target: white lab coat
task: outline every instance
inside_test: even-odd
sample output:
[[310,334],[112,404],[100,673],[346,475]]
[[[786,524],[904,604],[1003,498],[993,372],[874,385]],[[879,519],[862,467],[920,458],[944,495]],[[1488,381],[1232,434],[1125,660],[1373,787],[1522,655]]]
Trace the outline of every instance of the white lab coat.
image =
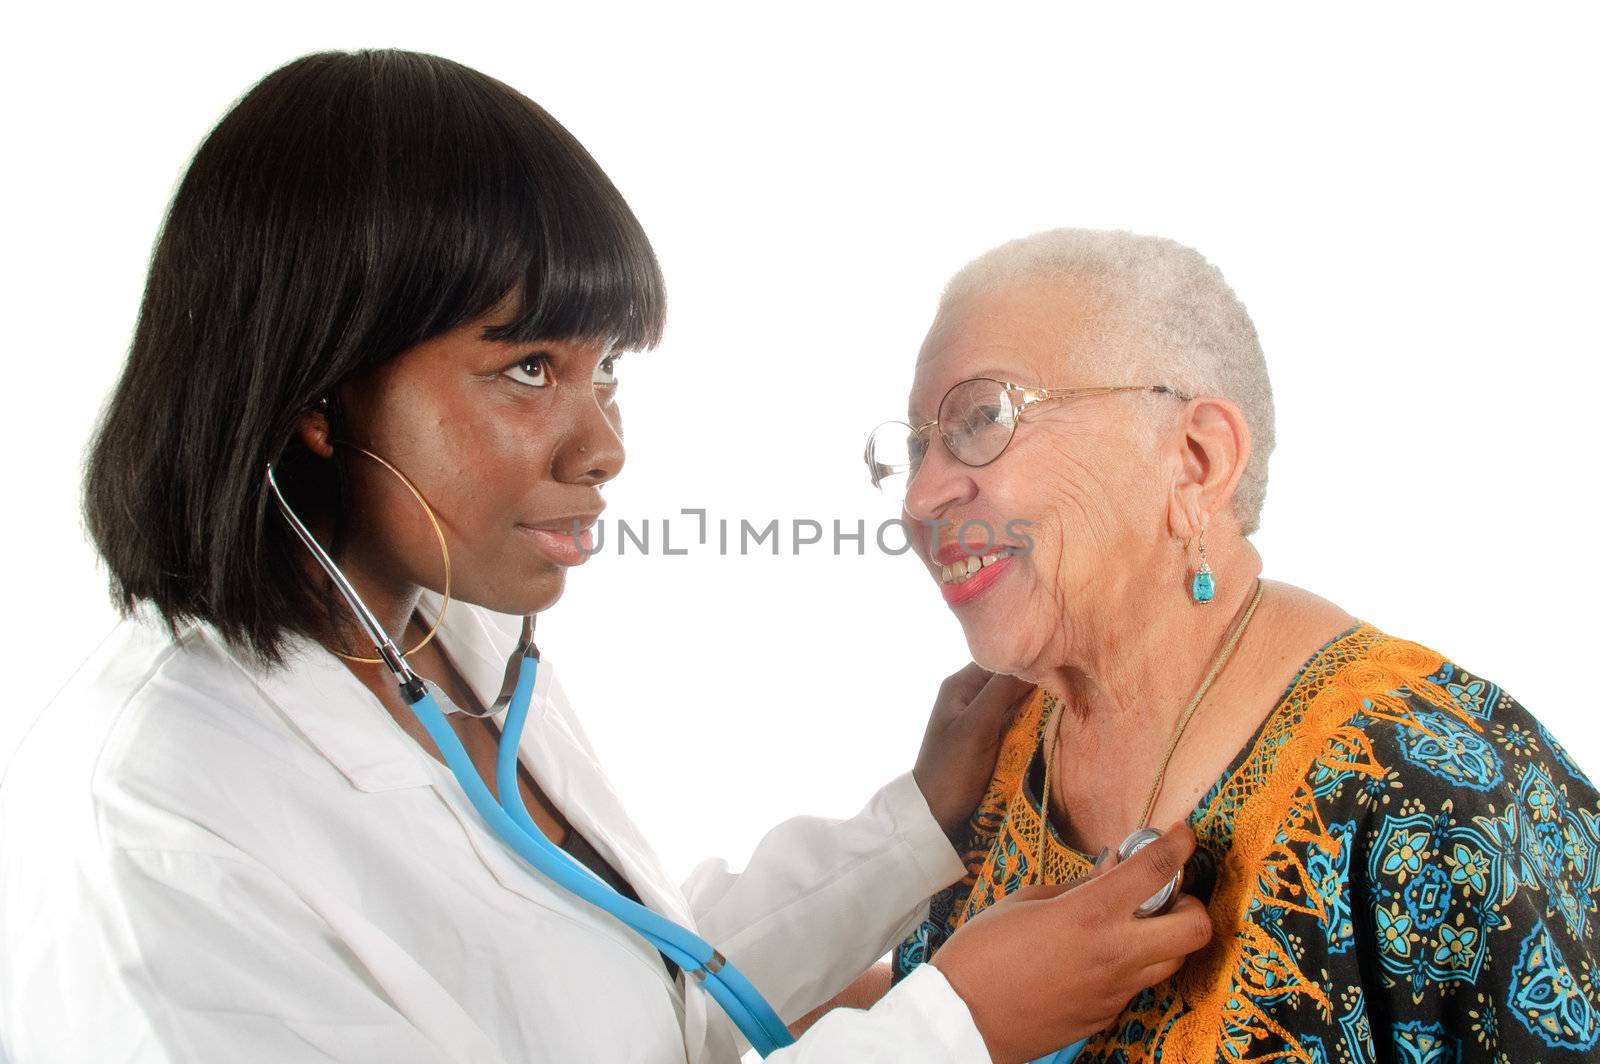
[[[527,867],[484,826],[447,770],[410,738],[337,659],[310,640],[295,639],[287,668],[261,670],[199,625],[174,640],[152,625],[129,620],[119,627],[38,720],[0,785],[0,1056],[19,1064],[66,1062],[382,1062],[729,1064],[746,1047],[717,1005],[693,980],[670,979],[658,954],[616,921],[565,894]],[[742,873],[706,861],[682,887],[672,882],[621,806],[546,663],[542,668],[519,756],[552,801],[654,910],[696,929],[740,967],[789,1022],[840,990],[918,922],[927,898],[964,871],[908,773],[887,785],[853,820],[792,819],[766,835]],[[989,1061],[968,1009],[934,966],[923,966],[870,1011],[835,1010],[792,1047],[767,1059],[785,1064]],[[517,622],[453,602],[439,638],[446,653],[485,703],[497,695]],[[708,777],[689,777],[709,805],[730,799]]]

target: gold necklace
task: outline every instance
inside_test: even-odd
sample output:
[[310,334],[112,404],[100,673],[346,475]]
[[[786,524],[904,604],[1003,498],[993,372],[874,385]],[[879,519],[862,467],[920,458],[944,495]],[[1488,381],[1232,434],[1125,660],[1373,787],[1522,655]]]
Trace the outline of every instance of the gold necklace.
[[[1164,779],[1181,738],[1208,690],[1229,660],[1251,619],[1262,596],[1263,586],[1258,577],[1251,599],[1232,624],[1219,651],[1180,717],[1165,751],[1136,829],[1147,826],[1164,784]],[[1042,883],[1051,789],[1051,776],[1055,745],[1055,716],[1059,703],[1058,699],[1045,718],[1043,747],[1045,766],[1040,808],[1033,882]]]

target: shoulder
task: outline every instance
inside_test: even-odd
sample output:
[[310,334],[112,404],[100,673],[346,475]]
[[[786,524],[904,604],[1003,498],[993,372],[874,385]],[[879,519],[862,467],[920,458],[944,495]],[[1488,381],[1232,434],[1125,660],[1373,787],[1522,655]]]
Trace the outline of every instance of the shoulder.
[[1284,697],[1280,725],[1318,751],[1313,782],[1324,797],[1336,781],[1373,772],[1380,764],[1391,774],[1448,790],[1489,795],[1520,779],[1530,764],[1539,763],[1592,792],[1592,781],[1543,724],[1506,689],[1423,644],[1390,636],[1363,622],[1311,658]]
[[1600,797],[1590,779],[1534,715],[1498,684],[1425,647],[1377,634],[1327,682],[1325,697],[1343,716],[1343,725],[1329,735],[1310,777],[1320,821],[1337,844],[1310,843],[1308,868],[1343,916],[1329,949],[1341,953],[1366,933],[1383,985],[1417,1007],[1431,995],[1461,993],[1461,987],[1511,986],[1504,1004],[1535,1034],[1561,1009],[1540,997],[1569,997],[1574,975],[1593,962],[1594,929],[1600,917]]
[[[1499,684],[1416,644],[1382,637],[1348,666],[1358,683],[1345,676],[1343,697],[1355,697],[1354,709],[1318,760],[1312,777],[1324,819],[1361,838],[1355,863],[1377,898],[1386,887],[1400,903],[1433,883],[1441,894],[1494,913],[1516,900],[1533,901],[1548,917],[1560,916],[1575,937],[1586,931],[1600,902],[1600,796],[1590,778],[1535,716]],[[1479,916],[1498,926],[1500,916]]]
[[39,775],[70,776],[103,763],[108,747],[125,734],[126,726],[154,701],[182,706],[196,702],[200,687],[216,687],[214,678],[207,683],[201,678],[208,670],[202,660],[209,655],[198,628],[172,634],[145,620],[130,618],[118,624],[75,672],[58,694],[46,705],[19,746],[10,770],[0,784],[7,792],[37,784]]
[[0,785],[0,836],[12,850],[32,840],[63,853],[76,840],[112,848],[150,844],[140,833],[158,819],[139,810],[181,817],[197,809],[213,806],[264,752],[290,748],[298,741],[252,680],[207,629],[195,626],[174,634],[146,621],[131,619],[119,623],[42,712],[14,754]]
[[1348,727],[1359,729],[1370,743],[1372,757],[1400,780],[1468,805],[1499,802],[1531,785],[1530,779],[1548,778],[1577,797],[1592,799],[1596,792],[1590,778],[1532,712],[1497,683],[1417,643],[1380,636],[1332,682],[1357,698],[1349,702]]

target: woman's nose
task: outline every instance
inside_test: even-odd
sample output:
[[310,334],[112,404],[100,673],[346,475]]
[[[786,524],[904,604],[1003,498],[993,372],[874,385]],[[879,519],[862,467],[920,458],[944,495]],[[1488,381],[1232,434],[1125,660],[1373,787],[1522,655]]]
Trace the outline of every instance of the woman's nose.
[[625,450],[620,429],[620,416],[613,402],[607,403],[596,397],[578,398],[571,426],[555,456],[554,477],[563,482],[598,486],[612,479],[620,472],[625,460]]
[[952,507],[971,502],[976,495],[976,486],[969,468],[951,457],[942,440],[936,439],[931,443],[918,466],[912,472],[906,490],[904,509],[908,516],[919,521],[938,519]]

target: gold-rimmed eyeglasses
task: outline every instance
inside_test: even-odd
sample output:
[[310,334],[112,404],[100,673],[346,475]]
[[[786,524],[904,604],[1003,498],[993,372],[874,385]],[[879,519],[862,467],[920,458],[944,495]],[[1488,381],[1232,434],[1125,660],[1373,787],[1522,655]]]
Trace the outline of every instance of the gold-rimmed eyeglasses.
[[1122,393],[1145,392],[1170,395],[1187,402],[1191,396],[1169,385],[1137,385],[1060,388],[1031,387],[989,377],[975,377],[956,383],[942,396],[935,419],[916,427],[902,421],[890,421],[876,427],[869,438],[864,456],[873,485],[886,492],[901,490],[916,474],[931,442],[931,430],[936,426],[951,456],[969,467],[982,467],[998,459],[1014,437],[1016,426],[1028,408],[1045,401]]

